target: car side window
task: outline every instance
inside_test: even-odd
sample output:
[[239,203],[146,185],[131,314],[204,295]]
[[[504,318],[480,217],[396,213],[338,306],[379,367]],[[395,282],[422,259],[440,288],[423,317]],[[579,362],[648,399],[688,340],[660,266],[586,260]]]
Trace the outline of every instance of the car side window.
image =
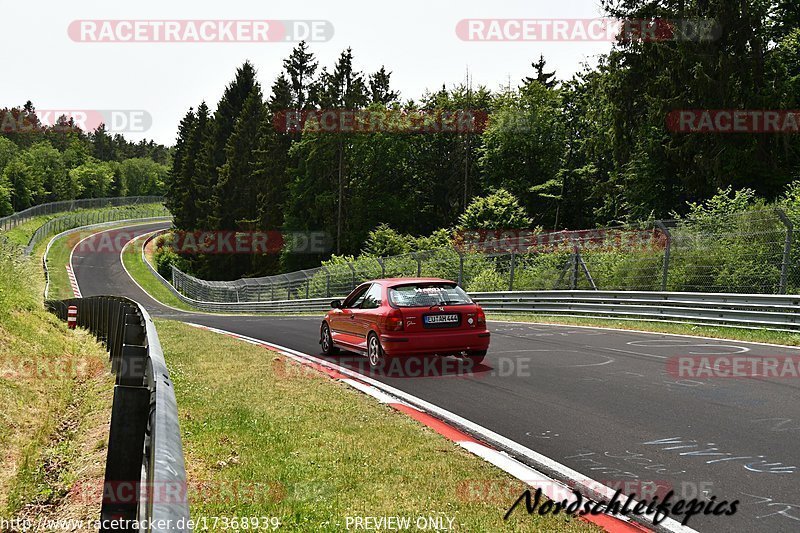
[[353,292],[344,302],[342,306],[344,308],[350,309],[355,308],[359,308],[367,292],[371,285],[367,285],[357,290],[354,294]]
[[382,287],[380,284],[374,283],[367,292],[361,304],[361,309],[374,309],[379,308],[382,302]]

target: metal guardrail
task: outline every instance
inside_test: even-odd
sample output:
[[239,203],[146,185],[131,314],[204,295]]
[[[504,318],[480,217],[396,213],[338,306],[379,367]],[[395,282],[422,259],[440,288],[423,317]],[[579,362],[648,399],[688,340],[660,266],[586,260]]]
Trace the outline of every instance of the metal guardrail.
[[[45,304],[50,311],[66,322],[69,305],[78,308],[77,325],[87,329],[103,342],[110,353],[111,369],[116,378],[100,520],[137,521],[152,524],[172,524],[168,531],[190,531],[175,525],[188,524],[189,514],[187,483],[175,394],[154,324],[144,308],[130,299],[110,295],[62,300],[48,300]],[[101,531],[122,531],[105,526]],[[154,526],[150,531],[161,531]]]
[[794,331],[800,328],[800,294],[794,296],[717,293],[646,292],[636,291],[520,291],[516,292],[487,292],[470,294],[486,311],[502,313],[531,313],[547,315],[646,320],[711,325],[724,325],[756,329],[773,329]]
[[47,215],[83,209],[94,209],[104,207],[115,207],[151,203],[161,203],[165,199],[161,196],[132,196],[128,197],[118,197],[96,198],[61,201],[42,204],[17,212],[5,217],[0,218],[0,230],[6,231],[37,216]]
[[[532,314],[544,316],[564,316],[668,322],[701,325],[712,325],[797,332],[800,328],[800,296],[747,295],[739,294],[583,291],[542,291],[538,292],[505,292],[469,293],[487,312]],[[326,312],[333,298],[325,298],[260,302],[222,303],[191,300],[172,289],[173,293],[195,309],[208,312],[239,313],[266,313],[285,314]]]
[[145,239],[142,245],[141,260],[155,277],[177,298],[192,309],[203,312],[236,314],[247,313],[271,313],[282,314],[323,312],[330,309],[331,298],[323,298],[300,300],[290,300],[255,302],[209,302],[192,299],[181,293],[153,267],[146,257],[145,252],[147,245],[153,240],[168,230],[155,232]]

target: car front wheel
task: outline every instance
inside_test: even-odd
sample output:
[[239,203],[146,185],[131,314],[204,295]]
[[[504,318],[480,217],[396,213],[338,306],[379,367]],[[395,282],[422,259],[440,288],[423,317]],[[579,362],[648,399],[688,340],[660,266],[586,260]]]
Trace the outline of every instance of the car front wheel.
[[321,330],[321,337],[320,342],[322,349],[322,353],[325,355],[332,355],[338,353],[338,349],[334,346],[329,325],[327,323],[323,323]]

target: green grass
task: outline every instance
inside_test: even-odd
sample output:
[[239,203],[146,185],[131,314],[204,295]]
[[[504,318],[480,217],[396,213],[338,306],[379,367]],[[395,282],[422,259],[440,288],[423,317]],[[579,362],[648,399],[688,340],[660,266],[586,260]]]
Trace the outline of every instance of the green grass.
[[689,324],[675,324],[663,322],[610,319],[585,318],[562,316],[546,316],[533,314],[507,313],[487,313],[487,319],[498,321],[513,321],[554,324],[587,326],[603,328],[612,328],[708,337],[732,340],[758,342],[791,346],[800,346],[800,333],[773,331],[762,329],[746,329],[733,327],[693,325]]
[[148,236],[141,236],[130,243],[125,249],[123,255],[123,264],[135,281],[152,297],[163,304],[187,311],[192,311],[195,309],[186,304],[175,295],[156,278],[142,259],[142,247]]
[[[520,483],[424,426],[389,407],[319,373],[302,369],[273,351],[173,321],[155,321],[175,385],[190,485],[208,487],[190,493],[192,519],[222,515],[279,517],[285,531],[342,531],[347,516],[434,515],[453,517],[458,531],[572,531],[596,529],[587,523],[562,516],[529,516],[518,512],[504,523],[503,515],[523,489]],[[464,488],[473,479],[505,489],[483,497],[470,497]]]
[[41,307],[41,271],[34,260],[15,261],[8,257],[0,257],[0,403],[4,406],[0,413],[0,513],[2,518],[54,516],[67,512],[87,518],[95,517],[97,506],[87,506],[80,511],[64,497],[76,482],[95,483],[102,479],[113,383],[107,372],[107,353],[87,332],[67,330],[66,326]]
[[68,275],[66,269],[72,248],[76,244],[69,234],[55,240],[46,259],[48,267],[48,275],[50,280],[50,284],[48,290],[48,299],[65,299],[74,297]]

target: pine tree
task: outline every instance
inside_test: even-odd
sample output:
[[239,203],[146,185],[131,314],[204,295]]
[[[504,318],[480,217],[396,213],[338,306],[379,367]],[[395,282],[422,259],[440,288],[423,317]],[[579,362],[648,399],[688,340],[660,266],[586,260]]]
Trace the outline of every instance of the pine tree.
[[301,41],[293,50],[288,59],[284,60],[284,69],[289,78],[292,98],[292,105],[295,109],[304,110],[314,107],[316,96],[313,89],[313,85],[314,76],[318,67],[318,63],[315,59],[314,54],[308,51],[308,46],[305,41]]
[[391,72],[387,72],[383,65],[378,71],[370,75],[369,79],[370,97],[372,103],[387,105],[396,102],[399,98],[399,93],[391,89]]
[[214,114],[212,139],[208,152],[209,159],[206,163],[210,170],[210,183],[213,187],[218,180],[219,170],[224,164],[226,160],[226,146],[229,138],[233,132],[235,123],[242,111],[245,101],[254,88],[258,86],[255,76],[255,70],[251,62],[247,61],[237,70],[234,80],[227,86]]
[[253,168],[254,154],[261,144],[262,127],[266,114],[261,92],[258,87],[254,87],[245,102],[238,120],[225,148],[226,162],[220,170],[219,180],[216,187],[217,209],[215,213],[219,229],[228,230],[241,229],[247,221],[252,220],[257,211],[255,203],[257,192],[253,178]]
[[187,145],[196,123],[196,115],[191,107],[179,124],[178,137],[175,145],[172,166],[167,178],[165,205],[173,215],[175,226],[180,229],[188,229],[184,222],[187,218],[184,208],[184,200],[186,193],[186,185],[183,181],[183,169],[187,164],[188,150]]
[[536,73],[536,77],[524,77],[523,82],[526,86],[534,82],[538,82],[546,88],[551,89],[555,87],[558,81],[554,79],[555,75],[555,71],[549,73],[544,71],[546,63],[543,56],[540,53],[540,59],[537,61],[531,64]]

